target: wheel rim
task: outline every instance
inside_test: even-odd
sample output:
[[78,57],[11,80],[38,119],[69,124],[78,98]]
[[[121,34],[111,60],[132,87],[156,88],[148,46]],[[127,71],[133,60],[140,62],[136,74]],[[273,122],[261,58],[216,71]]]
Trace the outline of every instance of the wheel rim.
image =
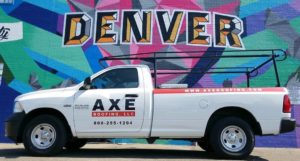
[[54,144],[56,137],[56,132],[52,125],[44,123],[36,126],[33,130],[31,134],[31,141],[36,148],[41,149],[46,149],[50,147]]
[[237,152],[243,149],[246,145],[247,141],[247,137],[244,131],[244,130],[237,126],[229,126],[225,128],[224,128],[222,132],[220,137],[221,141],[222,144],[225,149],[231,152]]

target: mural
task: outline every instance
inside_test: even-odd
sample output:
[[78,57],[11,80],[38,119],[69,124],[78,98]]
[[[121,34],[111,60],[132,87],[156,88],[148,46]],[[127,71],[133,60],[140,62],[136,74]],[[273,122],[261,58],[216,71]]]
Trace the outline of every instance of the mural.
[[[99,58],[106,56],[152,52],[183,52],[176,55],[181,56],[187,55],[187,51],[203,51],[198,54],[205,56],[216,50],[220,51],[252,49],[270,49],[279,48],[287,51],[289,57],[284,61],[278,62],[278,66],[281,84],[285,86],[290,90],[293,106],[293,115],[300,125],[300,27],[300,0],[225,0],[221,1],[195,0],[174,1],[170,0],[47,0],[40,1],[32,0],[14,0],[14,4],[0,4],[0,63],[3,70],[0,89],[0,142],[9,142],[4,136],[3,122],[12,112],[14,98],[20,94],[42,89],[65,87],[80,82],[86,77],[102,69],[98,62]],[[247,84],[245,76],[238,74],[218,75],[214,74],[208,75],[185,75],[163,76],[162,82],[171,82],[175,80],[180,80],[194,87],[243,87]],[[225,61],[217,59],[213,61],[200,59],[192,60],[164,61],[159,64],[169,67],[202,68],[206,70],[227,64],[239,66],[252,66],[265,60],[258,58],[249,60],[238,60],[234,59]],[[296,131],[278,136],[257,137],[257,146],[280,147],[300,147],[300,127]],[[271,65],[267,65],[255,76],[251,77],[251,87],[275,86],[274,70]],[[109,66],[121,64],[137,64],[144,63],[137,60],[125,61],[107,61],[104,66]],[[164,141],[160,140],[155,143],[172,144],[193,144],[189,142],[177,141]],[[112,142],[146,142],[145,140],[129,139],[116,139]],[[215,56],[226,55],[226,52],[219,52]]]
[[[3,63],[0,63],[0,83],[1,81],[2,83],[2,79],[3,67]],[[0,84],[1,86],[1,83]]]

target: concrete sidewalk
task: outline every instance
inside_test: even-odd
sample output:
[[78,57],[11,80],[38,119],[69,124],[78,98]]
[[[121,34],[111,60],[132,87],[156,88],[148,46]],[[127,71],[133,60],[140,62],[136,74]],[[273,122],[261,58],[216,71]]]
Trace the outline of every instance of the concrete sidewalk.
[[[76,151],[64,151],[57,156],[51,157],[33,157],[28,155],[24,149],[22,144],[18,145],[12,144],[0,144],[0,160],[11,160],[34,161],[63,161],[67,160],[72,161],[79,161],[86,160],[90,161],[94,160],[109,161],[129,161],[133,160],[137,161],[144,160],[153,161],[162,160],[188,161],[197,160],[213,160],[217,159],[213,154],[207,153],[200,148],[195,146],[182,146],[164,145],[130,144],[125,144],[121,145],[115,144],[88,144],[80,150]],[[300,160],[300,149],[276,148],[255,148],[252,154],[247,160],[261,160],[284,161],[296,161]]]

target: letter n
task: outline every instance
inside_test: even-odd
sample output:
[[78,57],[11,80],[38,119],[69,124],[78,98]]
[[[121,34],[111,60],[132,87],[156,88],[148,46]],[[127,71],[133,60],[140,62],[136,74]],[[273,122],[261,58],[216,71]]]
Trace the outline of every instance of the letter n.
[[78,13],[71,13],[65,14],[64,30],[63,37],[63,45],[66,46],[78,45],[82,45],[87,42],[87,41],[90,37],[91,33],[89,32],[91,31],[92,19],[85,13],[80,13],[76,12]]
[[123,11],[122,18],[123,22],[122,23],[122,38],[121,43],[125,44],[129,44],[132,42],[131,38],[134,37],[137,44],[151,44],[152,40],[152,11],[144,11],[142,10],[141,12],[137,11],[131,11],[133,10],[129,11]]

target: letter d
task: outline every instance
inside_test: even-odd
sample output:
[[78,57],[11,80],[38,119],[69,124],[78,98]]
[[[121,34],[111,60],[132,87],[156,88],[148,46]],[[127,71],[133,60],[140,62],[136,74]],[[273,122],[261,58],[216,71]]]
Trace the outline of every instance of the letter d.
[[89,39],[91,34],[90,31],[91,31],[92,19],[85,13],[80,13],[76,12],[78,13],[73,13],[65,14],[64,30],[63,37],[63,44],[64,46],[79,45],[83,45]]

